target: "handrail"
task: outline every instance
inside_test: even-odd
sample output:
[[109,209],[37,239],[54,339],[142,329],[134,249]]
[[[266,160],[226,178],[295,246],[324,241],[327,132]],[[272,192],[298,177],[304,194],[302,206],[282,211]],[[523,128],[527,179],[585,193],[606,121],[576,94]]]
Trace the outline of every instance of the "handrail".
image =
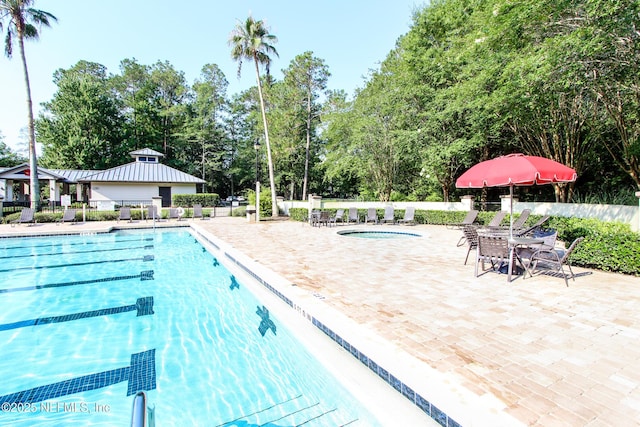
[[134,397],[132,410],[131,427],[147,427],[146,416],[146,395],[143,391],[139,391]]

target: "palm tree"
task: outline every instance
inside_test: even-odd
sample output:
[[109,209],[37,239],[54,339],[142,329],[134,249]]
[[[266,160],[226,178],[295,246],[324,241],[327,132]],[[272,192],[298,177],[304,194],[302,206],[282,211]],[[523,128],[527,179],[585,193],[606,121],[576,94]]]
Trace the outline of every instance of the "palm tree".
[[255,21],[250,15],[244,23],[239,21],[231,33],[228,42],[232,49],[231,54],[232,59],[237,60],[239,64],[238,71],[238,77],[240,77],[242,64],[243,60],[252,60],[255,65],[257,84],[264,129],[266,146],[272,203],[272,216],[278,216],[278,209],[276,199],[274,172],[265,108],[260,77],[259,65],[264,65],[268,76],[271,60],[270,53],[278,57],[278,53],[272,44],[277,42],[276,36],[269,34],[268,29],[262,20]]
[[0,0],[0,32],[3,31],[3,21],[7,21],[5,41],[5,53],[8,58],[12,58],[14,39],[17,37],[22,62],[27,93],[29,150],[30,164],[30,183],[31,209],[40,210],[40,191],[38,179],[34,121],[29,77],[24,46],[24,39],[37,39],[39,35],[36,25],[50,27],[50,20],[57,21],[56,17],[49,13],[41,10],[30,8],[34,0]]

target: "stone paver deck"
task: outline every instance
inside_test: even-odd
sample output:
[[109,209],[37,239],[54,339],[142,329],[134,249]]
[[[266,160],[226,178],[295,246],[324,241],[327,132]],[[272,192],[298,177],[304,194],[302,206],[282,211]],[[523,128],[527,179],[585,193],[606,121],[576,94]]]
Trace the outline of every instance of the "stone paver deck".
[[[501,404],[506,414],[524,425],[539,426],[638,426],[640,420],[640,278],[575,268],[578,277],[566,287],[562,278],[542,275],[524,280],[520,276],[508,284],[505,275],[490,272],[475,278],[473,260],[463,266],[467,247],[455,247],[461,232],[438,226],[344,226],[318,228],[292,221],[267,221],[254,225],[241,218],[216,218],[211,220],[192,222],[316,297],[353,320],[361,327],[398,347],[482,399]],[[89,223],[77,225],[0,226],[0,235],[88,232],[114,227],[115,223]],[[336,231],[354,228],[374,230],[387,229],[420,233],[423,237],[408,239],[365,239],[338,235]],[[454,414],[448,414],[457,421],[473,420],[473,414]],[[117,225],[140,227],[145,223]]]

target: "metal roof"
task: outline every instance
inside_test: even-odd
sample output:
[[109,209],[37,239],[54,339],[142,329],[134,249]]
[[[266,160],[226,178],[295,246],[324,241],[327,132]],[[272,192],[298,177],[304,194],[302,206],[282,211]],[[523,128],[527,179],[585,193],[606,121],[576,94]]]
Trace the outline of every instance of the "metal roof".
[[137,151],[132,151],[129,153],[132,157],[141,156],[149,156],[160,157],[164,157],[164,154],[148,148],[143,148],[145,149],[135,150]]
[[158,183],[162,182],[173,183],[192,183],[196,184],[205,182],[204,180],[165,165],[159,163],[133,162],[128,164],[86,175],[78,178],[79,182],[137,182]]
[[51,169],[50,171],[54,173],[64,177],[67,181],[72,182],[77,182],[81,178],[85,176],[99,172],[99,170],[79,170]]

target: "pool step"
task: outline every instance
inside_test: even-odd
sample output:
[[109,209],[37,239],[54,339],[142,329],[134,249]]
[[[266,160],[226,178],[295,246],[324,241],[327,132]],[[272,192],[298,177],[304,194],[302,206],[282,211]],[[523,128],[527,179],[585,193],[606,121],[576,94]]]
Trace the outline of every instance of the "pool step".
[[231,427],[242,424],[240,425],[262,426],[266,427],[271,426],[294,426],[317,427],[329,425],[336,426],[358,426],[357,418],[335,407],[326,407],[320,402],[308,399],[302,395],[298,395],[267,407],[254,410],[248,410],[246,414],[217,425],[216,427]]

